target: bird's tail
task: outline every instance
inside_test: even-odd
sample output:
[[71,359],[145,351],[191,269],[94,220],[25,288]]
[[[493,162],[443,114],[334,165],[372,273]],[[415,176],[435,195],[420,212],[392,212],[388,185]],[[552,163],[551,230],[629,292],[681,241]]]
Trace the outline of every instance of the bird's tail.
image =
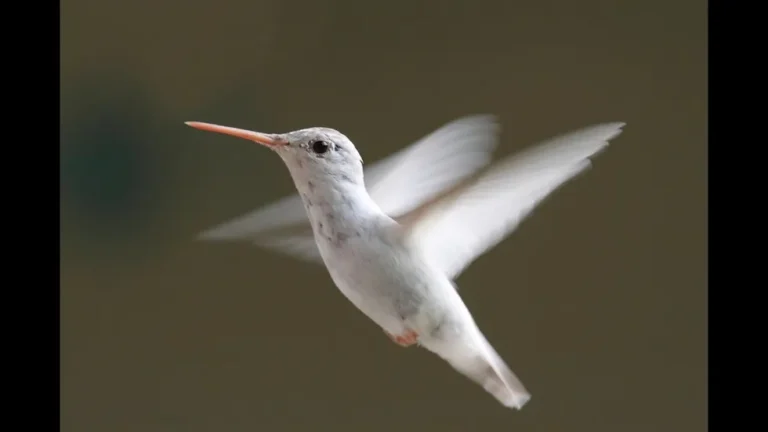
[[469,343],[460,348],[455,345],[451,347],[442,346],[449,349],[435,349],[427,348],[439,355],[457,370],[481,386],[498,400],[503,405],[510,408],[520,409],[527,403],[531,396],[521,382],[481,333],[477,329]]

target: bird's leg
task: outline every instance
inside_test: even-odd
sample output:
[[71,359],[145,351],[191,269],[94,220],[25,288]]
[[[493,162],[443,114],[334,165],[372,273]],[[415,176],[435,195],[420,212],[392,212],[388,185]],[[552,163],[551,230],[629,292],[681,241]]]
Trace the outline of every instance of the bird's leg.
[[385,332],[394,342],[401,346],[406,347],[410,346],[417,343],[419,335],[414,331],[409,329],[399,335],[395,335]]

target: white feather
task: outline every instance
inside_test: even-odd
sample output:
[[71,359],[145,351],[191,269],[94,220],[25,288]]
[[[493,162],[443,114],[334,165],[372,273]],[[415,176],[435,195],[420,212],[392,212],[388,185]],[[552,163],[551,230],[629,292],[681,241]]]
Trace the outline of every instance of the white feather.
[[290,256],[294,258],[310,262],[321,263],[322,260],[313,234],[310,229],[309,233],[305,232],[289,235],[281,235],[269,236],[257,239],[255,243],[265,248],[277,251]]
[[419,214],[407,227],[412,241],[451,278],[455,278],[479,256],[498,243],[514,230],[529,213],[545,198],[558,187],[591,165],[590,158],[608,145],[608,141],[620,133],[623,123],[611,123],[591,127],[555,138],[494,165],[486,172],[455,190],[417,210]]

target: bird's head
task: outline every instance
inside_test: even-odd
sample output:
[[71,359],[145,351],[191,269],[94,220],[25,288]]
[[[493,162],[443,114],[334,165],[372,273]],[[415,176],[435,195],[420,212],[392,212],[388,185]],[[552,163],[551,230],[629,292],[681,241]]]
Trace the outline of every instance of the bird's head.
[[351,141],[343,134],[333,129],[321,127],[313,127],[280,134],[270,134],[199,122],[187,122],[186,124],[197,129],[224,134],[253,141],[275,151],[284,161],[298,186],[323,184],[345,186],[363,186],[363,165],[361,156]]

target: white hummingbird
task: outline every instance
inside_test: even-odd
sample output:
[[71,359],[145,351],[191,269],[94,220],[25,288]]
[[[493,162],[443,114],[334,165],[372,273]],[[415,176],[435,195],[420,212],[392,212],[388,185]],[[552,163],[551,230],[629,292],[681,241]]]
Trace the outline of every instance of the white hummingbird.
[[[308,261],[324,263],[335,285],[350,301],[400,345],[407,346],[417,343],[434,353],[489,392],[506,407],[521,409],[531,396],[484,336],[458,293],[453,280],[479,256],[500,242],[552,191],[590,166],[590,158],[608,145],[608,141],[619,134],[624,123],[601,124],[560,136],[487,167],[496,144],[499,129],[493,116],[479,115],[459,118],[364,171],[362,159],[352,142],[338,130],[316,127],[280,134],[269,134],[197,122],[186,122],[191,127],[255,141],[276,152],[288,167],[298,193],[203,233],[202,239],[248,239],[256,243]],[[293,226],[301,231],[281,234],[281,229]]]

